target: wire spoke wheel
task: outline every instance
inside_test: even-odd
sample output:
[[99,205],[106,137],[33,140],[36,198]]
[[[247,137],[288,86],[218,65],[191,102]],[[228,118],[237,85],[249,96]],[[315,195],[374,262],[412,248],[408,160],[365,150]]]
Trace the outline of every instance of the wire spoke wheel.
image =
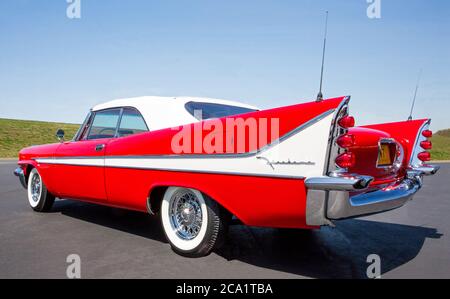
[[197,197],[194,193],[187,189],[183,189],[173,195],[170,210],[170,219],[171,225],[173,229],[180,238],[184,240],[190,240],[194,238],[199,234],[203,219],[202,215],[202,211],[200,203]]
[[55,198],[47,189],[41,176],[35,167],[30,172],[28,177],[27,188],[28,200],[29,204],[34,211],[41,212],[46,212],[50,210],[54,202]]
[[218,204],[208,196],[198,190],[190,188],[172,186],[167,188],[162,199],[160,213],[161,220],[164,232],[173,250],[178,253],[185,256],[196,257],[208,255],[216,246],[220,246],[224,241],[224,236],[226,231],[227,223],[221,216],[221,210]]
[[31,193],[32,199],[34,202],[38,202],[40,198],[41,192],[41,180],[39,175],[35,175],[32,177],[31,186]]

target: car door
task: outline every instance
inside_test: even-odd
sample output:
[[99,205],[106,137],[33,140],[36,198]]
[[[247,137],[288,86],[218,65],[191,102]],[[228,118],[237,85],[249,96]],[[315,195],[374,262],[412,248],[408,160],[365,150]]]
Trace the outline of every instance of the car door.
[[[140,210],[145,209],[145,199],[148,194],[151,178],[147,176],[143,176],[141,171],[134,169],[115,167],[105,167],[105,184],[107,189],[108,203],[125,208]],[[124,107],[118,130],[117,138],[111,141],[109,146],[106,151],[106,158],[113,156],[123,156],[125,148],[126,154],[130,154],[129,149],[129,142],[130,138],[137,139],[136,137],[129,137],[134,135],[144,133],[149,131],[147,124],[141,114],[137,109],[130,107]]]
[[55,167],[58,180],[57,184],[58,196],[61,197],[83,199],[93,201],[106,201],[104,158],[106,148],[110,140],[115,138],[122,108],[113,108],[93,112],[87,120],[74,140],[62,143],[56,152],[55,159],[56,163]]

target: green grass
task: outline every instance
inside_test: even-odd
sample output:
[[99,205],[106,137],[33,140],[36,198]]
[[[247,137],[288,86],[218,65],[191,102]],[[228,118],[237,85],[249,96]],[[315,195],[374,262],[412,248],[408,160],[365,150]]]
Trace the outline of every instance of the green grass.
[[445,129],[447,130],[442,130],[435,133],[433,137],[431,139],[433,146],[432,150],[430,151],[433,160],[450,160],[450,129]]
[[65,139],[69,140],[74,136],[80,125],[35,121],[30,121],[6,119],[0,119],[0,158],[17,158],[19,150],[30,145],[34,145],[58,142],[55,136],[56,131],[60,128],[65,131]]
[[[57,142],[55,135],[57,129],[62,128],[65,132],[65,139],[70,140],[74,135],[79,127],[79,125],[75,124],[54,123],[50,122],[31,121],[4,119],[0,119],[0,158],[16,158],[20,149],[32,145],[51,143]],[[450,129],[447,129],[436,132],[431,140],[433,144],[433,149],[431,150],[432,160],[450,160]]]

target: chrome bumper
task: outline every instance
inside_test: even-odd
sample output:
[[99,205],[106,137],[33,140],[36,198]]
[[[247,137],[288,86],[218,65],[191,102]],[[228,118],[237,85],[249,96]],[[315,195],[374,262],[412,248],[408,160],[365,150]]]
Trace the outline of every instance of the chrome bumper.
[[378,213],[394,209],[403,206],[407,201],[411,200],[414,194],[422,187],[422,176],[435,174],[440,167],[428,165],[421,168],[416,168],[409,170],[407,175],[401,182],[387,186],[381,189],[364,191],[370,183],[369,177],[363,176],[354,176],[339,178],[344,184],[335,187],[336,178],[332,177],[309,178],[305,180],[305,184],[308,189],[307,193],[306,214],[306,223],[312,226],[333,225],[332,220],[344,219]]
[[19,177],[20,182],[22,186],[26,189],[27,189],[27,185],[24,173],[22,168],[20,167],[19,167],[15,169],[14,174],[15,176]]

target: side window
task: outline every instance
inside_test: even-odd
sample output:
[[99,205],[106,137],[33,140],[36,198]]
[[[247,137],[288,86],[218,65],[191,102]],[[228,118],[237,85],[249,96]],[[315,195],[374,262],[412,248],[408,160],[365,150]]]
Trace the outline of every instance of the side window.
[[[193,116],[199,120],[204,120],[208,119],[225,117],[247,113],[257,111],[257,110],[236,106],[212,103],[200,102],[194,102],[192,101],[185,104],[186,110]],[[198,115],[195,113],[201,113]]]
[[127,136],[148,131],[148,128],[141,114],[136,109],[132,108],[124,108],[118,132],[118,137]]
[[106,110],[95,112],[95,113],[87,139],[92,139],[113,138],[115,135],[117,126],[120,114],[120,109],[110,109]]

